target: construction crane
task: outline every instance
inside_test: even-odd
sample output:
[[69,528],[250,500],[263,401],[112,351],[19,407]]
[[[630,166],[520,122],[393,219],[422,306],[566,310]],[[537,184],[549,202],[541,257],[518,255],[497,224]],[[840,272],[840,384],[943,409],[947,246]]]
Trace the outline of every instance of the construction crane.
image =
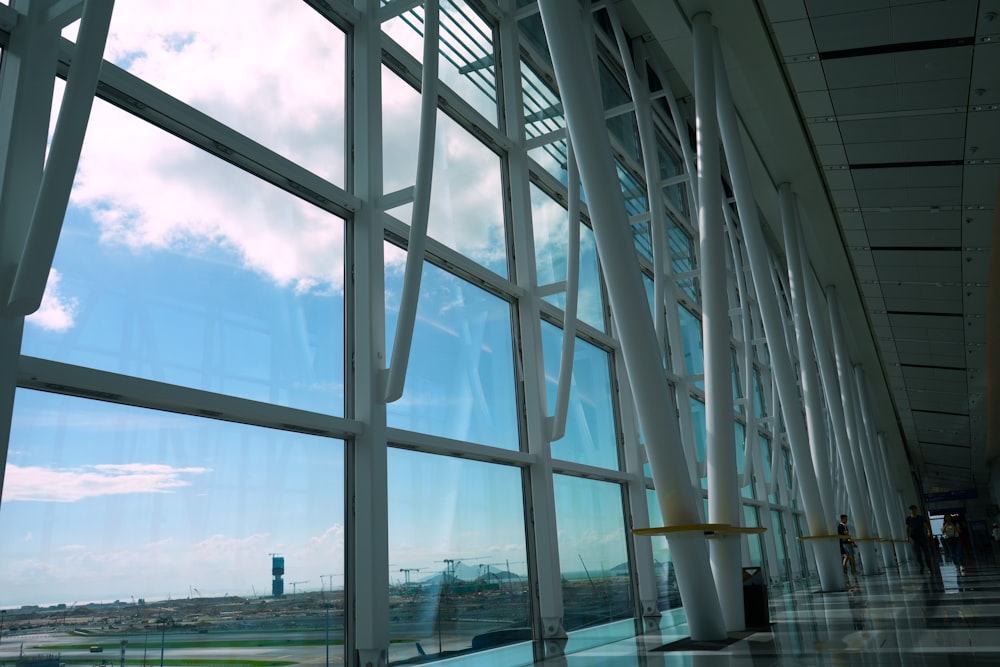
[[293,590],[293,597],[296,593],[296,589],[297,585],[301,584],[308,583],[308,580],[302,580],[304,581],[299,581],[287,582],[292,586]]
[[411,584],[411,572],[419,572],[421,568],[402,568],[398,571],[404,573],[404,583],[407,585]]

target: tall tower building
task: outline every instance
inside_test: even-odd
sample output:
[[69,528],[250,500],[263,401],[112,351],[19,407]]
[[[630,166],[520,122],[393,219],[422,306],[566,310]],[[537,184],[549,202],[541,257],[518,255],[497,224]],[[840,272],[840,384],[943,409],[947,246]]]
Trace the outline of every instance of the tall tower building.
[[272,554],[272,596],[278,597],[283,596],[284,557]]

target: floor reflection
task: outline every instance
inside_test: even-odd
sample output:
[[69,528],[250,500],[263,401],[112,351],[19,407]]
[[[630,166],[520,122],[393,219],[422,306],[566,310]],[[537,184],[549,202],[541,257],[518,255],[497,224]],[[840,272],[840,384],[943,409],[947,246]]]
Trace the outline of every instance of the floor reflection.
[[954,665],[969,667],[1000,665],[1000,571],[992,553],[985,553],[974,559],[968,556],[964,575],[947,560],[921,576],[915,564],[904,563],[899,569],[850,579],[844,592],[820,593],[817,585],[770,587],[770,629],[746,634],[738,640],[715,650],[656,650],[677,639],[677,634],[647,635],[597,647],[541,663],[546,667],[609,666],[731,666],[735,667],[848,665],[855,667],[896,665],[900,667]]

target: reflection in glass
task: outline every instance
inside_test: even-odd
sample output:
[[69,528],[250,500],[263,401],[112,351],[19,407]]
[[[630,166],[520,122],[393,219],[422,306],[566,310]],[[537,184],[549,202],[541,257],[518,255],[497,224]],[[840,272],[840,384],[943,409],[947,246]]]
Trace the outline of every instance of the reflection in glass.
[[[693,427],[695,438],[694,449],[698,462],[703,465],[706,461],[707,449],[707,436],[706,407],[704,402],[692,396],[690,399],[690,403],[692,414]],[[707,469],[701,477],[701,489],[708,489]]]
[[344,297],[344,221],[244,172],[106,103],[95,101],[75,183],[41,309],[27,320],[22,350],[23,354],[277,404],[338,415],[344,414]]
[[[734,421],[735,458],[736,457],[738,479],[742,481],[746,470],[746,452],[745,429],[742,423]],[[747,484],[742,486],[740,490],[742,497],[747,498],[751,498],[755,497],[752,476],[748,478]]]
[[[746,535],[749,552],[749,566],[755,566],[764,567],[765,561],[761,534],[751,533]],[[755,506],[747,505],[743,505],[744,519],[745,527],[759,527],[759,520],[758,511]]]
[[[677,154],[662,135],[657,134],[657,150],[661,182],[685,174],[683,161]],[[671,185],[662,188],[669,201],[674,205],[681,216],[690,217],[687,205],[687,192],[688,184],[684,181]]]
[[236,12],[229,3],[203,2],[194,13],[190,2],[162,0],[154,3],[120,2],[115,4],[104,58],[333,183],[343,186],[345,169],[345,120],[346,40],[345,33],[303,2],[242,2]]
[[789,580],[791,577],[791,565],[786,553],[785,544],[785,531],[783,517],[780,511],[772,509],[771,514],[772,531],[773,531],[772,539],[775,549],[778,566],[778,571],[770,573],[773,576],[777,576],[784,580]]
[[[678,225],[675,224],[669,228],[668,235],[672,266],[674,274],[682,274],[692,272],[695,268],[695,258],[694,241],[691,235]],[[695,302],[700,302],[699,286],[697,277],[693,276],[678,280],[678,287]]]
[[761,457],[765,480],[768,491],[768,502],[773,503],[780,503],[780,487],[775,484],[773,492],[771,492],[771,488],[773,480],[772,463],[772,454],[771,439],[759,434],[758,439],[761,453]]
[[[537,279],[540,286],[566,280],[568,230],[567,225],[568,211],[532,184],[530,189],[532,206],[532,225],[534,237],[537,273]],[[605,330],[603,297],[601,292],[596,247],[593,231],[581,222],[580,263],[577,318],[600,330]],[[565,292],[544,296],[545,300],[565,309]]]
[[[651,536],[655,571],[657,582],[657,590],[658,608],[662,610],[680,607],[682,603],[666,536],[660,535]],[[654,527],[665,526],[660,509],[655,490],[647,489],[646,493],[649,517],[649,526]]]
[[420,656],[463,653],[531,639],[524,517],[520,469],[393,448],[389,450],[389,537],[391,633],[390,658],[392,662],[420,661]]
[[[619,469],[618,442],[616,434],[610,378],[609,356],[607,352],[579,338],[575,341],[573,370],[564,438],[552,443],[552,454],[554,458],[610,469]],[[544,352],[548,415],[554,414],[562,340],[562,329],[543,321],[541,326]]]
[[[290,650],[315,665],[324,659],[328,644],[332,658],[342,661],[344,561],[344,447],[342,441],[28,390],[17,390],[0,515],[0,585],[3,606],[39,605],[50,607],[20,624],[24,644],[41,642],[54,653],[82,643],[74,629],[90,633],[85,642],[117,651],[120,640],[128,640],[130,664],[136,664],[143,644],[158,652],[162,641],[168,665],[191,659],[214,660],[221,652],[247,651],[259,659]],[[284,595],[273,595],[272,553],[284,557]],[[11,622],[4,629],[4,645],[17,641]],[[223,644],[199,649],[205,634]],[[46,627],[44,638],[27,626]]]
[[[493,28],[466,2],[459,0],[445,0],[440,3],[439,30],[439,80],[468,102],[488,120],[496,126],[498,116],[496,72],[493,42]],[[383,23],[383,30],[421,63],[423,55],[423,28],[424,14],[423,7],[417,6]]]
[[804,578],[809,576],[808,558],[806,553],[805,542],[800,538],[805,534],[802,528],[801,521],[801,516],[798,514],[792,514],[792,520],[795,537],[796,549],[799,560],[800,572],[800,577]]
[[[428,236],[457,251],[503,277],[508,275],[500,160],[499,156],[439,110],[435,135],[435,150],[429,215]],[[420,94],[387,69],[383,68],[383,151],[384,187],[386,192],[393,192],[414,186],[415,182],[419,133]],[[408,203],[391,210],[392,215],[409,224],[412,218],[412,204]]]
[[563,581],[564,625],[567,632],[634,616],[630,568],[627,551],[621,486],[617,484],[556,474],[553,478],[558,530],[560,565]]
[[678,304],[678,311],[680,316],[681,334],[684,348],[685,368],[688,376],[700,376],[691,381],[691,385],[699,388],[704,389],[704,349],[702,333],[702,322],[690,311],[682,305]]
[[[387,406],[389,426],[433,435],[509,449],[519,448],[513,361],[511,310],[509,303],[425,261],[403,397]],[[387,244],[385,282],[387,349],[391,351],[395,333],[406,254]]]

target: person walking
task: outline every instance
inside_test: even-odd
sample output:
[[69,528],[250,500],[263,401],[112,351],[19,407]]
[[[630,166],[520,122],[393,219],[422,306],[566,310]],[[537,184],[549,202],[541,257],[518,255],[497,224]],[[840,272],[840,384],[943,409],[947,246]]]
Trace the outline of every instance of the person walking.
[[852,575],[857,579],[856,558],[856,544],[850,534],[848,526],[848,515],[842,513],[837,529],[838,535],[840,539],[840,549],[842,556],[842,563],[844,574],[847,575],[849,566]]
[[945,515],[942,531],[945,546],[954,565],[960,574],[965,574],[964,561],[961,540],[961,530],[956,515]]
[[914,553],[920,566],[920,573],[924,574],[925,566],[929,571],[933,571],[933,563],[929,549],[931,532],[929,523],[925,517],[919,513],[916,505],[909,505],[909,516],[905,518],[906,528],[906,533],[913,546]]

